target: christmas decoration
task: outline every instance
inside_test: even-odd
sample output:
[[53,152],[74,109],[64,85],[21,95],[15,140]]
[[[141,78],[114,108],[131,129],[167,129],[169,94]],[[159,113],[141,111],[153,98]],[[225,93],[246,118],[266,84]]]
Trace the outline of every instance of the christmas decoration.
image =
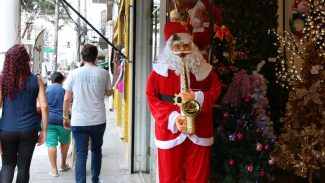
[[[272,128],[264,124],[264,120],[259,119],[262,115],[263,119],[266,115],[268,104],[264,91],[262,92],[261,87],[266,85],[264,79],[259,76],[257,70],[250,75],[244,70],[242,70],[236,73],[223,99],[222,114],[227,114],[227,118],[223,117],[223,121],[219,125],[215,139],[216,143],[214,151],[215,157],[213,158],[216,162],[212,173],[216,174],[219,182],[231,183],[244,182],[266,182],[271,180],[271,170],[273,165],[269,164],[270,157],[273,144],[273,138],[270,138],[263,132],[269,128],[271,132]],[[260,92],[257,98],[256,96],[256,92]],[[266,101],[261,102],[261,98]]]
[[[221,85],[210,64],[208,64],[192,41],[190,33],[181,23],[175,22],[165,22],[164,31],[166,45],[154,64],[153,69],[148,78],[146,88],[146,94],[149,107],[152,114],[155,119],[155,136],[158,156],[157,157],[159,176],[159,182],[168,182],[173,179],[177,182],[181,182],[184,174],[186,169],[185,182],[208,182],[210,158],[210,147],[213,143],[214,133],[212,115],[213,104],[219,96],[221,89]],[[179,100],[175,99],[175,92],[182,98],[181,104],[177,106]],[[205,99],[199,102],[193,99],[199,96]],[[198,115],[193,115],[193,105],[197,109]],[[198,176],[190,176],[188,172],[195,172]],[[179,150],[178,156],[174,152],[175,148]],[[179,160],[179,163],[175,164],[175,159]],[[189,128],[192,123],[192,129]],[[175,41],[171,44],[172,39]],[[172,166],[173,169],[167,168]],[[176,32],[177,36],[173,36]],[[195,134],[191,134],[195,130]],[[190,151],[192,153],[185,153]],[[191,164],[186,162],[192,162]]]
[[265,144],[264,146],[264,150],[268,152],[269,152],[271,148],[270,144]]
[[264,171],[263,168],[260,172],[260,176],[263,177],[266,175],[265,169]]
[[257,143],[256,146],[256,150],[260,152],[261,151],[263,150],[263,145],[261,143]]
[[[274,123],[274,129],[277,134],[282,127],[282,123],[279,121],[285,110],[285,105],[287,101],[287,89],[279,87],[279,86],[276,82],[275,72],[276,62],[267,62],[269,60],[273,60],[277,55],[278,44],[273,44],[278,38],[273,34],[268,34],[267,30],[277,29],[278,25],[278,0],[258,1],[219,0],[214,0],[214,4],[218,6],[223,16],[224,23],[228,28],[230,30],[233,37],[232,41],[226,46],[223,44],[219,45],[219,42],[213,42],[215,50],[213,50],[214,56],[219,55],[216,59],[210,60],[218,74],[219,78],[224,85],[225,90],[231,81],[234,73],[241,69],[246,69],[249,73],[256,68],[256,65],[264,59],[266,63],[261,72],[265,76],[268,81],[267,86],[268,89],[267,96],[270,100],[270,110],[273,116],[269,116]],[[229,57],[227,58],[219,58],[223,55],[230,55],[222,57]],[[232,48],[234,44],[236,49]],[[222,94],[220,98],[221,100],[223,95]],[[234,70],[230,69],[237,68]]]
[[[278,82],[282,87],[291,88],[298,81],[303,82],[299,70],[296,65],[302,60],[306,60],[306,50],[308,45],[307,43],[311,41],[316,44],[317,49],[320,56],[325,56],[324,48],[325,48],[324,36],[325,36],[324,24],[325,20],[324,11],[324,0],[304,0],[303,7],[307,7],[304,12],[301,16],[305,19],[305,26],[302,32],[303,36],[297,40],[294,35],[286,31],[282,34],[278,34],[274,29],[273,32],[276,35],[280,45],[279,46],[277,59],[280,65],[277,69],[276,67]],[[323,67],[314,65],[313,71],[317,73],[319,68]],[[283,55],[283,48],[284,46],[286,55]],[[273,43],[276,45],[278,43]]]
[[238,119],[237,118],[236,123],[238,126],[243,126],[245,122],[244,121],[243,119]]
[[[308,14],[305,14],[306,20],[306,27],[304,30],[304,36],[301,40],[297,41],[291,38],[285,42],[286,50],[292,52],[293,59],[289,59],[288,69],[279,72],[279,76],[287,75],[287,77],[295,79],[286,80],[292,88],[289,94],[289,99],[286,108],[286,113],[283,119],[284,126],[282,135],[277,139],[274,155],[278,166],[286,170],[293,171],[296,175],[307,178],[312,183],[315,175],[320,168],[325,166],[325,118],[323,114],[325,105],[325,85],[324,81],[325,75],[325,54],[324,49],[325,45],[324,40],[325,30],[324,32],[325,22],[324,10],[325,12],[324,0],[309,0],[309,9]],[[295,61],[296,58],[300,58],[302,62],[301,70],[294,75],[295,71],[291,72],[290,70],[293,69],[294,63],[289,63]],[[274,164],[274,160],[270,159],[268,164]],[[281,35],[278,39],[282,40]]]
[[229,113],[228,112],[224,112],[223,115],[223,119],[226,120],[229,118]]
[[252,171],[253,173],[254,168],[253,164],[248,165],[246,167],[247,171],[251,173]]
[[235,163],[236,162],[232,159],[228,161],[229,165],[229,166],[233,167]]
[[214,27],[214,31],[215,33],[214,38],[217,38],[221,40],[221,42],[224,38],[229,42],[230,42],[232,38],[232,36],[229,30],[226,26],[222,25],[221,27],[215,24]]
[[269,102],[266,96],[267,94],[267,82],[263,75],[259,74],[260,70],[264,66],[265,62],[263,61],[257,65],[257,70],[253,71],[253,75],[251,76],[251,80],[252,86],[253,88],[251,97],[255,100],[253,107],[257,112],[258,110],[258,115],[256,119],[256,123],[261,131],[263,132],[266,137],[271,138],[275,138],[273,127],[273,123],[270,118],[269,106]]
[[238,133],[236,136],[236,137],[238,140],[242,140],[244,138],[244,134],[242,133]]
[[[270,144],[272,150],[275,139],[273,133],[272,123],[270,118],[269,105],[268,101],[264,100],[267,96],[262,92],[262,88],[254,92],[249,90],[248,95],[241,91],[239,86],[230,86],[235,77],[240,80],[244,80],[250,83],[254,81],[254,79],[240,77],[242,73],[238,73],[239,70],[245,69],[247,75],[252,75],[252,71],[261,60],[267,60],[271,57],[276,56],[277,45],[272,44],[277,38],[273,35],[267,34],[267,29],[272,29],[277,27],[277,13],[278,9],[276,0],[262,1],[251,1],[239,2],[235,0],[215,0],[214,2],[218,5],[223,15],[225,23],[233,36],[232,40],[228,42],[224,36],[222,40],[220,34],[213,39],[214,51],[213,49],[214,57],[211,61],[223,85],[223,91],[215,111],[216,118],[215,122],[217,127],[213,152],[212,163],[212,173],[218,180],[210,182],[225,182],[229,183],[246,182],[267,182],[271,180],[271,170],[273,166],[269,165],[268,160],[270,160],[270,152],[264,151],[264,144]],[[283,105],[286,101],[286,96],[275,83],[273,63],[268,61],[262,72],[267,73],[266,77],[272,78],[268,84],[272,88],[268,91],[268,95],[273,96],[272,101],[273,106],[272,114],[278,122],[280,112],[284,109]],[[223,98],[229,90],[233,90],[233,95],[237,100],[232,104],[222,105]],[[264,107],[253,108],[255,101],[253,93],[257,96],[262,96],[259,105]],[[252,173],[247,172],[246,166],[251,164],[255,165]],[[233,167],[229,167],[228,159],[232,159],[236,162]],[[239,118],[244,120],[243,126],[238,125],[237,121]],[[238,132],[243,134],[243,139],[238,141],[237,137]],[[266,81],[255,79],[255,86]],[[261,151],[256,150],[257,143],[261,143]],[[260,176],[260,171],[263,169],[267,176]],[[268,131],[272,132],[269,139],[266,135]],[[226,111],[228,115],[226,119],[222,116]],[[217,28],[214,35],[221,29]],[[232,101],[231,96],[227,100]]]
[[275,160],[272,156],[270,160],[268,160],[269,165],[275,165]]

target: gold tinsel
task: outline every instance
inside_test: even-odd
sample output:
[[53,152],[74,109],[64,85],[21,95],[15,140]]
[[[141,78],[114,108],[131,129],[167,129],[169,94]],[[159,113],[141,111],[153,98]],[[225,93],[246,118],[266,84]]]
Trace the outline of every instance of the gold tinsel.
[[[296,175],[307,178],[312,183],[314,175],[321,167],[325,167],[325,82],[325,60],[324,47],[320,46],[319,40],[323,39],[324,35],[320,36],[316,36],[316,40],[311,38],[315,35],[307,34],[308,38],[303,52],[298,52],[303,54],[301,57],[304,61],[302,65],[302,69],[300,73],[301,80],[296,80],[294,84],[294,89],[290,91],[288,101],[286,108],[286,114],[283,119],[284,124],[283,133],[278,139],[275,149],[274,155],[278,166],[283,169],[293,171]],[[323,4],[319,4],[319,2],[324,2],[324,0],[315,0],[312,8],[316,8],[313,13],[317,15],[317,11],[325,12]],[[324,27],[324,21],[318,21],[320,27]]]
[[[324,150],[325,144],[325,118],[324,114],[325,94],[324,71],[321,71],[317,74],[310,74],[310,68],[314,65],[323,65],[325,69],[324,58],[319,57],[315,58],[309,57],[313,54],[309,54],[305,57],[308,58],[303,65],[302,75],[304,79],[303,82],[296,82],[296,90],[292,90],[289,94],[285,117],[283,119],[285,132],[279,137],[274,155],[277,160],[278,166],[285,169],[294,171],[298,176],[308,178],[311,183],[314,175],[319,169],[321,166],[325,166],[325,154]],[[311,43],[307,50],[310,51],[315,48]],[[308,101],[306,99],[308,95]]]

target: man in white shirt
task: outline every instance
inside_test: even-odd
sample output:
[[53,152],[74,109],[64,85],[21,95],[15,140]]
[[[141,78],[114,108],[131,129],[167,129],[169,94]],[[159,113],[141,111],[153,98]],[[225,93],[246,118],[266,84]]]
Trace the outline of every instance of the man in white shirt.
[[[91,179],[92,183],[98,183],[101,169],[103,136],[106,126],[106,111],[104,101],[104,97],[112,94],[111,80],[108,71],[96,66],[96,62],[98,53],[97,47],[86,43],[82,50],[81,55],[85,65],[70,72],[63,86],[65,90],[65,94],[63,108],[63,116],[65,128],[69,129],[71,128],[73,136],[75,140],[76,159],[75,172],[75,177],[76,183],[86,183],[86,164],[88,152],[88,140],[90,137],[91,143]],[[68,112],[73,97],[72,112],[72,116],[71,120],[69,119]]]

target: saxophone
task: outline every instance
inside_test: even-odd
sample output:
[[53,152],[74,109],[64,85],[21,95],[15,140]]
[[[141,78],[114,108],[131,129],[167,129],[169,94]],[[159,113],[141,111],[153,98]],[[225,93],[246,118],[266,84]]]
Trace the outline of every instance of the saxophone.
[[[187,133],[190,134],[194,134],[195,132],[195,117],[198,116],[201,111],[201,107],[199,103],[195,100],[189,100],[183,101],[183,99],[181,104],[182,110],[185,115],[185,123],[187,127]],[[182,73],[181,77],[182,81],[182,88],[183,92],[188,92],[189,90],[187,80],[186,72],[186,68],[184,60],[182,58]]]

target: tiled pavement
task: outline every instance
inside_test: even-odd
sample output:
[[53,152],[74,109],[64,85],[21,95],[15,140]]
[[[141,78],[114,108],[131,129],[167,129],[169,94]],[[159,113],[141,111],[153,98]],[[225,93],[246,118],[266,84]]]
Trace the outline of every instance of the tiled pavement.
[[[102,169],[100,177],[103,183],[144,183],[143,178],[138,174],[130,174],[128,168],[128,160],[127,162],[125,147],[122,142],[118,133],[118,128],[116,125],[114,112],[107,112],[107,125],[105,135],[104,137],[103,152]],[[60,176],[55,178],[48,175],[51,168],[47,153],[47,149],[45,145],[41,145],[43,146],[36,147],[32,161],[31,166],[30,183],[74,183],[74,169],[64,172],[60,172]],[[87,182],[90,182],[90,151],[88,155],[87,170]],[[58,166],[60,162],[60,152],[58,149]],[[70,162],[70,155],[69,158],[67,162]],[[1,159],[0,164],[1,166]]]

